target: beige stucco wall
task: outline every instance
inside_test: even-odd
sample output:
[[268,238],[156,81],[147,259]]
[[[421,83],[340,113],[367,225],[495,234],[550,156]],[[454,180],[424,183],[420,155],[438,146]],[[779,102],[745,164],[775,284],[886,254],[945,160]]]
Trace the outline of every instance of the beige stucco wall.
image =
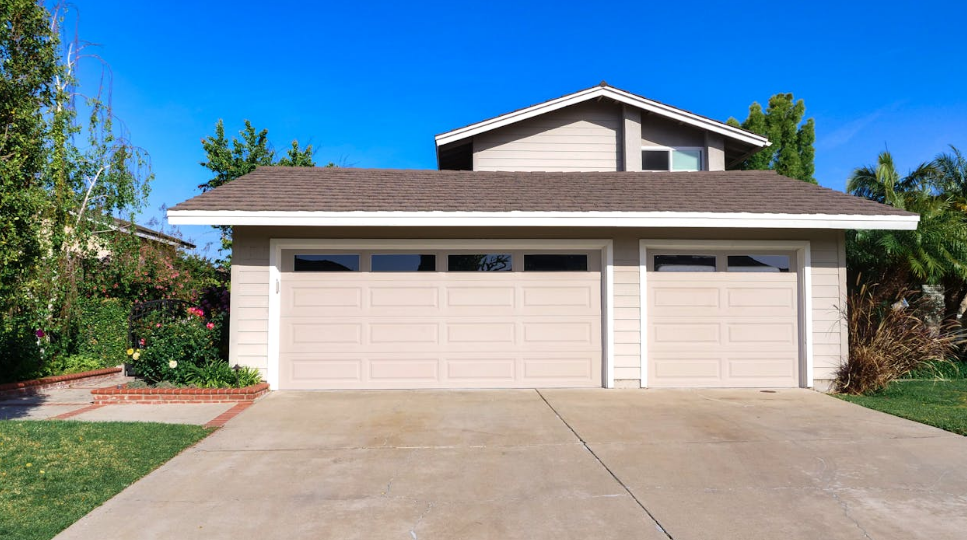
[[846,331],[841,310],[845,306],[846,284],[844,235],[842,231],[798,231],[730,229],[620,229],[586,228],[566,230],[543,228],[450,228],[443,230],[424,228],[399,228],[391,230],[380,228],[235,227],[233,247],[231,317],[231,362],[263,369],[267,367],[268,311],[269,286],[268,282],[269,238],[434,238],[509,238],[528,239],[551,238],[610,238],[614,240],[614,311],[615,357],[614,374],[617,385],[625,386],[627,380],[640,380],[640,339],[639,239],[746,240],[809,240],[811,245],[812,267],[814,374],[817,388],[824,388],[824,381],[829,381],[847,352]]
[[724,170],[724,139],[720,135],[712,134],[706,143],[706,131],[675,122],[654,114],[644,113],[639,109],[606,101],[594,101],[571,106],[478,135],[473,140],[473,170],[485,171],[641,171],[641,146],[681,146],[706,148],[706,169],[711,170]]

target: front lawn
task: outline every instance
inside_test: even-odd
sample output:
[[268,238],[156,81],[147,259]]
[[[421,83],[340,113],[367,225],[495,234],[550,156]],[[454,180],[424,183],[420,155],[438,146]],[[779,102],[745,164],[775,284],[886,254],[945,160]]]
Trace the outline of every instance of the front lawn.
[[870,395],[862,396],[840,395],[840,398],[863,406],[936,427],[962,435],[967,435],[967,378],[943,380],[901,380],[893,382],[884,390]]
[[207,435],[211,431],[200,426],[145,423],[99,423],[60,421],[0,421],[0,537],[21,540],[49,539],[134,482]]

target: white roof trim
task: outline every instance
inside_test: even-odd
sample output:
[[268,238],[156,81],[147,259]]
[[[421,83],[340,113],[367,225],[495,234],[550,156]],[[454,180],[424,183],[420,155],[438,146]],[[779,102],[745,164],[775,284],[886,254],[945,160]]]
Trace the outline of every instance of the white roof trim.
[[729,125],[608,86],[597,86],[565,96],[444,133],[434,137],[438,147],[498,128],[592,99],[600,97],[605,97],[705,130],[720,134],[760,148],[771,145],[766,138]]
[[872,215],[851,215],[747,213],[677,212],[361,212],[271,211],[233,211],[169,210],[167,214],[169,223],[179,225],[301,226],[368,226],[391,227],[447,226],[540,227],[671,227],[694,228],[766,228],[789,229],[864,229],[915,230],[920,216]]

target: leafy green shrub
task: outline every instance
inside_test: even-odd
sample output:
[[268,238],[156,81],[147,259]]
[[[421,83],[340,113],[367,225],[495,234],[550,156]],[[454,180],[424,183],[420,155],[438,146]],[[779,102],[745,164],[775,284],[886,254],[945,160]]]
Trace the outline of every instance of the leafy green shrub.
[[262,379],[260,371],[255,368],[239,366],[237,370],[229,366],[227,362],[219,360],[213,362],[209,362],[201,366],[190,366],[186,371],[182,381],[189,385],[201,388],[226,388],[233,387],[237,388],[255,385],[260,383]]
[[228,363],[220,360],[216,360],[207,362],[199,366],[187,366],[183,373],[182,381],[190,385],[201,388],[225,388],[233,386],[235,381],[235,375]]
[[865,394],[882,389],[894,380],[931,362],[935,364],[950,361],[959,345],[960,340],[949,326],[933,329],[917,316],[917,311],[905,301],[912,296],[908,291],[902,290],[895,294],[888,294],[864,283],[848,295],[847,319],[850,338],[848,360],[837,370],[836,387],[839,392],[850,394]]
[[147,330],[140,334],[145,342],[139,350],[128,349],[136,373],[148,383],[156,383],[160,381],[181,382],[191,366],[200,366],[219,359],[218,349],[215,341],[218,335],[217,321],[206,322],[202,315],[190,314],[186,317],[173,319],[155,316],[149,316],[142,320],[142,325]]
[[102,367],[106,367],[120,365],[126,361],[124,352],[128,347],[128,315],[131,307],[127,302],[119,299],[104,299],[87,301],[82,309],[82,314],[79,326],[78,345],[78,353],[98,359]]
[[256,368],[245,366],[241,366],[237,371],[237,386],[240,387],[252,386],[262,382],[262,373]]
[[11,382],[33,379],[43,375],[43,359],[42,346],[37,343],[42,340],[28,318],[15,315],[10,316],[0,316],[0,383]]
[[100,369],[106,366],[100,358],[87,354],[64,355],[50,361],[44,368],[48,375],[60,375],[65,374],[78,373]]

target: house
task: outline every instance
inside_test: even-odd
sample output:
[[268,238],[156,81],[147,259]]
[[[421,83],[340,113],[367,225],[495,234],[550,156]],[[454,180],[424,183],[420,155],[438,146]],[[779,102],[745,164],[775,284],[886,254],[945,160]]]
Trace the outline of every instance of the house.
[[770,172],[726,170],[770,143],[759,135],[603,84],[435,136],[439,170],[387,170],[265,167],[169,209],[171,224],[234,225],[232,281],[231,361],[261,368],[274,389],[364,388],[677,387],[805,387],[826,389],[847,352],[845,242],[847,229],[915,229],[919,216]]
[[173,257],[178,249],[195,250],[195,245],[180,238],[119,218],[111,217],[106,229],[98,232],[97,240],[92,240],[92,247],[96,249],[98,259],[105,259],[112,254],[111,238],[102,236],[106,233],[120,232],[134,235],[143,240],[150,246],[166,253],[169,257]]

